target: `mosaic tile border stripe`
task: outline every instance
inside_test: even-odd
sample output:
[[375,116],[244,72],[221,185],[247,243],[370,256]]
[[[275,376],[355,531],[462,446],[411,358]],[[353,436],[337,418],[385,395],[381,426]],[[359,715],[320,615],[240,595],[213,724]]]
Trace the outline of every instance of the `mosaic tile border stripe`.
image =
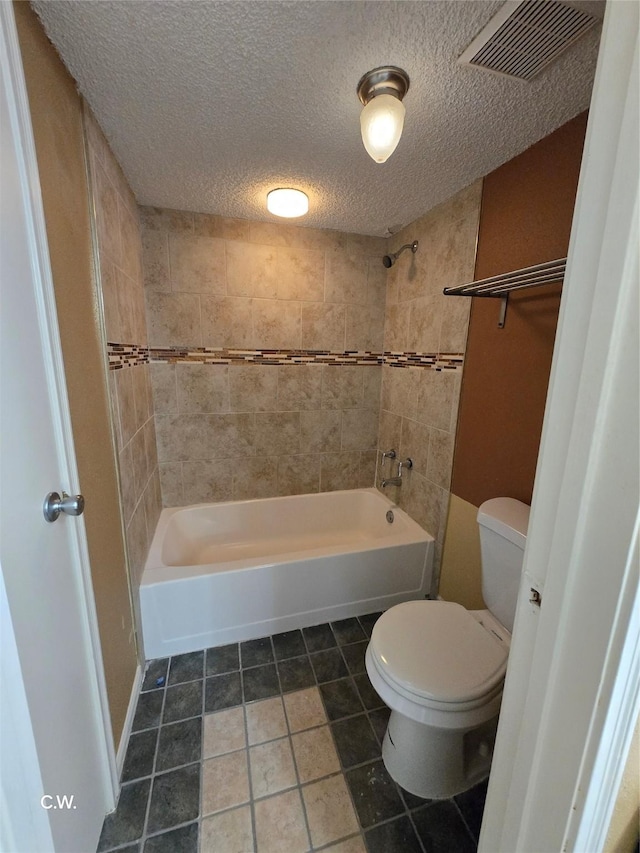
[[438,370],[461,370],[464,360],[464,353],[439,353],[344,351],[281,349],[239,349],[195,347],[141,347],[134,345],[108,343],[109,370],[115,370],[152,362],[167,363],[248,364],[247,363],[272,365],[305,364],[380,366],[385,365],[399,368],[414,367]]

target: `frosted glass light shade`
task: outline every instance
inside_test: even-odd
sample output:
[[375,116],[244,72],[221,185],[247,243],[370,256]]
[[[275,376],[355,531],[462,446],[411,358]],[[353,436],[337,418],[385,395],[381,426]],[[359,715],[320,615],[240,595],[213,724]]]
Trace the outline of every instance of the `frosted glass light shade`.
[[299,190],[291,188],[280,188],[270,191],[267,195],[267,208],[269,212],[280,217],[293,218],[303,216],[308,212],[309,206],[309,201],[307,195],[303,192]]
[[360,118],[362,138],[366,150],[375,162],[382,163],[388,159],[398,145],[402,132],[405,114],[405,107],[401,100],[391,94],[380,94],[370,100],[362,110]]

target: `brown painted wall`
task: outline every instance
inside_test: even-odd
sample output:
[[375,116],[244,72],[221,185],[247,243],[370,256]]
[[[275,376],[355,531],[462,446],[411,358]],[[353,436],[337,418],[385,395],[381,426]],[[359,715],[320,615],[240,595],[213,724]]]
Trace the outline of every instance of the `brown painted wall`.
[[[476,506],[494,496],[510,496],[530,503],[532,492],[560,299],[560,285],[552,285],[510,295],[505,328],[497,328],[499,300],[474,298],[470,321],[453,468],[452,493]],[[475,277],[480,279],[518,268],[566,256],[572,219],[586,125],[586,112],[484,178]]]
[[81,100],[75,86],[27,2],[17,2],[14,8],[31,111],[41,186],[80,484],[86,501],[85,522],[113,733],[116,745],[120,739],[136,668],[136,650],[127,578],[114,449],[112,439],[101,326],[90,225]]

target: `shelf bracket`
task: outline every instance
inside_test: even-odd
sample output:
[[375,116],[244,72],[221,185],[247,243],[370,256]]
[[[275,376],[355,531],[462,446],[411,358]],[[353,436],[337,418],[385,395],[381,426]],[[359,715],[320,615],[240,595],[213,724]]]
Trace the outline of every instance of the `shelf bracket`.
[[501,303],[499,316],[498,323],[498,328],[502,329],[505,325],[506,315],[508,304],[508,294],[501,297]]

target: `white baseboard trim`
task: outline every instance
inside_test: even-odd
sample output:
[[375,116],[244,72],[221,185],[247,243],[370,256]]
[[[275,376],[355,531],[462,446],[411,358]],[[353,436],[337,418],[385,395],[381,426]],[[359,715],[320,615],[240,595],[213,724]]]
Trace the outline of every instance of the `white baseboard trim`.
[[133,683],[132,690],[126,715],[121,736],[116,755],[116,763],[118,778],[120,778],[128,744],[138,699],[143,680],[144,672],[141,666],[138,665]]

